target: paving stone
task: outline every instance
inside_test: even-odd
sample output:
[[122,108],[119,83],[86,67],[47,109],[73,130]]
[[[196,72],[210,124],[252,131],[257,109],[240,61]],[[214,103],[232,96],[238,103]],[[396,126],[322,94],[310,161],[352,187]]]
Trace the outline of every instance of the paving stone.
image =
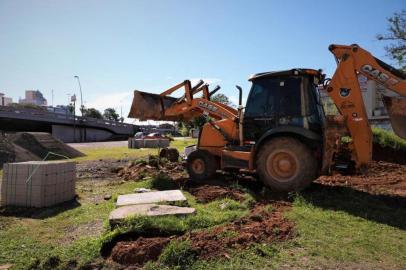
[[116,205],[119,206],[154,203],[163,202],[186,201],[186,197],[182,193],[180,190],[169,190],[165,191],[158,191],[123,195],[118,196]]
[[12,268],[13,266],[13,264],[2,264],[4,265],[0,265],[0,270],[7,270]]
[[63,160],[64,161],[33,161],[17,163],[10,163],[4,164],[4,171],[3,178],[0,182],[0,206],[10,205],[32,207],[45,207],[73,199],[75,195],[76,167],[75,162]]
[[109,218],[110,223],[113,224],[119,222],[124,219],[129,217],[138,215],[145,216],[164,216],[169,215],[180,216],[193,214],[197,211],[193,208],[185,207],[180,207],[167,205],[147,204],[140,204],[138,205],[133,205],[123,206],[116,209],[111,212]]

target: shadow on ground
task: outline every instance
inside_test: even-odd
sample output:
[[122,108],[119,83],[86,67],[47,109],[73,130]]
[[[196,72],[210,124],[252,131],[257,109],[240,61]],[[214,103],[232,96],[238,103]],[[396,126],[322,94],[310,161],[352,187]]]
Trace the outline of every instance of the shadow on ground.
[[[317,207],[335,211],[343,211],[351,215],[394,227],[404,230],[406,230],[406,197],[371,194],[367,192],[360,191],[350,187],[336,186],[329,186],[318,183],[313,183],[312,185],[300,193],[306,201]],[[285,201],[292,202],[295,195],[291,193],[279,193],[273,192],[268,189],[259,181],[254,178],[241,180],[239,177],[223,177],[206,184],[211,184],[231,186],[236,183],[250,193],[256,201]]]
[[300,194],[305,198],[305,200],[318,207],[336,211],[344,211],[352,215],[383,224],[399,228],[399,229],[406,230],[406,198],[404,197],[384,195],[376,195],[361,191],[348,187],[332,186],[328,186],[316,183],[314,183]]
[[52,207],[40,208],[13,207],[9,206],[0,209],[0,216],[17,217],[29,218],[36,219],[43,219],[55,216],[63,212],[80,206],[81,205],[76,199],[71,201],[70,201],[59,204]]

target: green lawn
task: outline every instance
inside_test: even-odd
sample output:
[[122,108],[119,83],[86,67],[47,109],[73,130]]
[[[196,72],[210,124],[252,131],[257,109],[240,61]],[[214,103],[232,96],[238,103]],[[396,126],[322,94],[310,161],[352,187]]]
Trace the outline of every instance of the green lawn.
[[[105,147],[93,148],[84,147],[78,149],[87,156],[74,159],[79,161],[90,160],[105,159],[112,158],[110,159],[132,158],[136,158],[149,155],[147,154],[157,154],[159,149],[145,149],[147,148],[139,149],[129,149],[126,147]],[[176,148],[181,152],[183,152],[185,147],[189,145],[197,143],[196,139],[184,138],[186,139],[182,139],[171,141],[170,147]]]
[[[269,245],[258,244],[241,251],[230,251],[230,257],[210,261],[190,259],[188,269],[332,269],[406,269],[406,198],[373,195],[343,187],[328,187],[315,184],[301,194],[294,196],[292,208],[285,215],[295,223],[295,237],[287,242]],[[73,257],[80,264],[101,260],[99,252],[103,242],[117,234],[130,230],[141,230],[156,226],[166,229],[171,228],[181,231],[204,228],[227,222],[246,214],[248,203],[228,202],[232,207],[220,210],[221,201],[204,204],[197,203],[191,195],[187,193],[189,204],[197,209],[198,215],[182,219],[166,218],[154,221],[136,218],[120,229],[110,231],[107,222],[108,214],[114,207],[114,199],[118,194],[131,192],[135,187],[151,187],[151,179],[140,182],[102,181],[93,181],[81,181],[77,182],[78,204],[72,203],[47,209],[33,210],[8,210],[9,216],[0,215],[0,265],[7,263],[15,264],[13,269],[26,269],[28,265],[35,264],[38,259],[42,267],[57,257],[61,260],[62,270]],[[123,147],[82,150],[89,156],[77,159],[79,163],[91,159],[122,158],[128,157],[133,158],[156,152],[158,150],[130,150]],[[145,266],[150,269],[182,269],[163,264],[151,263]],[[180,149],[193,141],[176,141],[172,144]],[[170,246],[165,252],[165,257],[161,261],[166,262],[174,247]],[[106,201],[102,198],[106,194],[113,194],[113,199]],[[252,200],[251,196],[247,194],[247,199]]]

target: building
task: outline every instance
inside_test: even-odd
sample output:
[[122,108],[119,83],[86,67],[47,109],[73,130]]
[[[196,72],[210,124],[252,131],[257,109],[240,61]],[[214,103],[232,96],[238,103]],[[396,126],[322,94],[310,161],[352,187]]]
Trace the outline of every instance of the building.
[[55,107],[49,106],[47,107],[47,111],[52,112],[57,114],[68,115],[73,115],[73,113],[70,109],[69,106],[63,105],[58,105]]
[[25,93],[25,99],[20,99],[19,102],[21,104],[32,104],[40,106],[45,106],[47,105],[47,101],[44,97],[42,93],[38,90],[26,90]]
[[13,103],[12,98],[8,97],[7,96],[6,98],[4,93],[0,93],[0,106],[7,106],[12,103]]
[[[396,96],[396,93],[388,90],[382,85],[377,83],[373,80],[368,80],[368,78],[362,75],[358,75],[358,80],[361,90],[366,112],[369,120],[372,125],[380,127],[387,129],[391,129],[390,124],[389,117],[382,99],[382,95],[389,96]],[[337,113],[337,109],[331,99],[325,91],[321,90],[320,92],[323,105],[325,111],[327,115],[333,115]]]

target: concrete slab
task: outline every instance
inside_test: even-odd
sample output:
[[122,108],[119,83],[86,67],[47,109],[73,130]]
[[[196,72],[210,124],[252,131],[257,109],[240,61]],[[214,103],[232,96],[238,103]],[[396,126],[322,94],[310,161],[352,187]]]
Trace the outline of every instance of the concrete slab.
[[197,211],[193,208],[185,207],[180,207],[167,205],[147,204],[142,204],[138,205],[133,205],[123,206],[116,209],[111,212],[109,218],[109,222],[112,224],[117,223],[128,217],[139,215],[144,216],[164,216],[169,215],[180,216],[193,214]]
[[145,204],[163,202],[186,201],[186,197],[182,193],[180,190],[168,190],[166,191],[160,191],[140,193],[134,194],[130,194],[122,195],[118,196],[116,205],[119,206]]

